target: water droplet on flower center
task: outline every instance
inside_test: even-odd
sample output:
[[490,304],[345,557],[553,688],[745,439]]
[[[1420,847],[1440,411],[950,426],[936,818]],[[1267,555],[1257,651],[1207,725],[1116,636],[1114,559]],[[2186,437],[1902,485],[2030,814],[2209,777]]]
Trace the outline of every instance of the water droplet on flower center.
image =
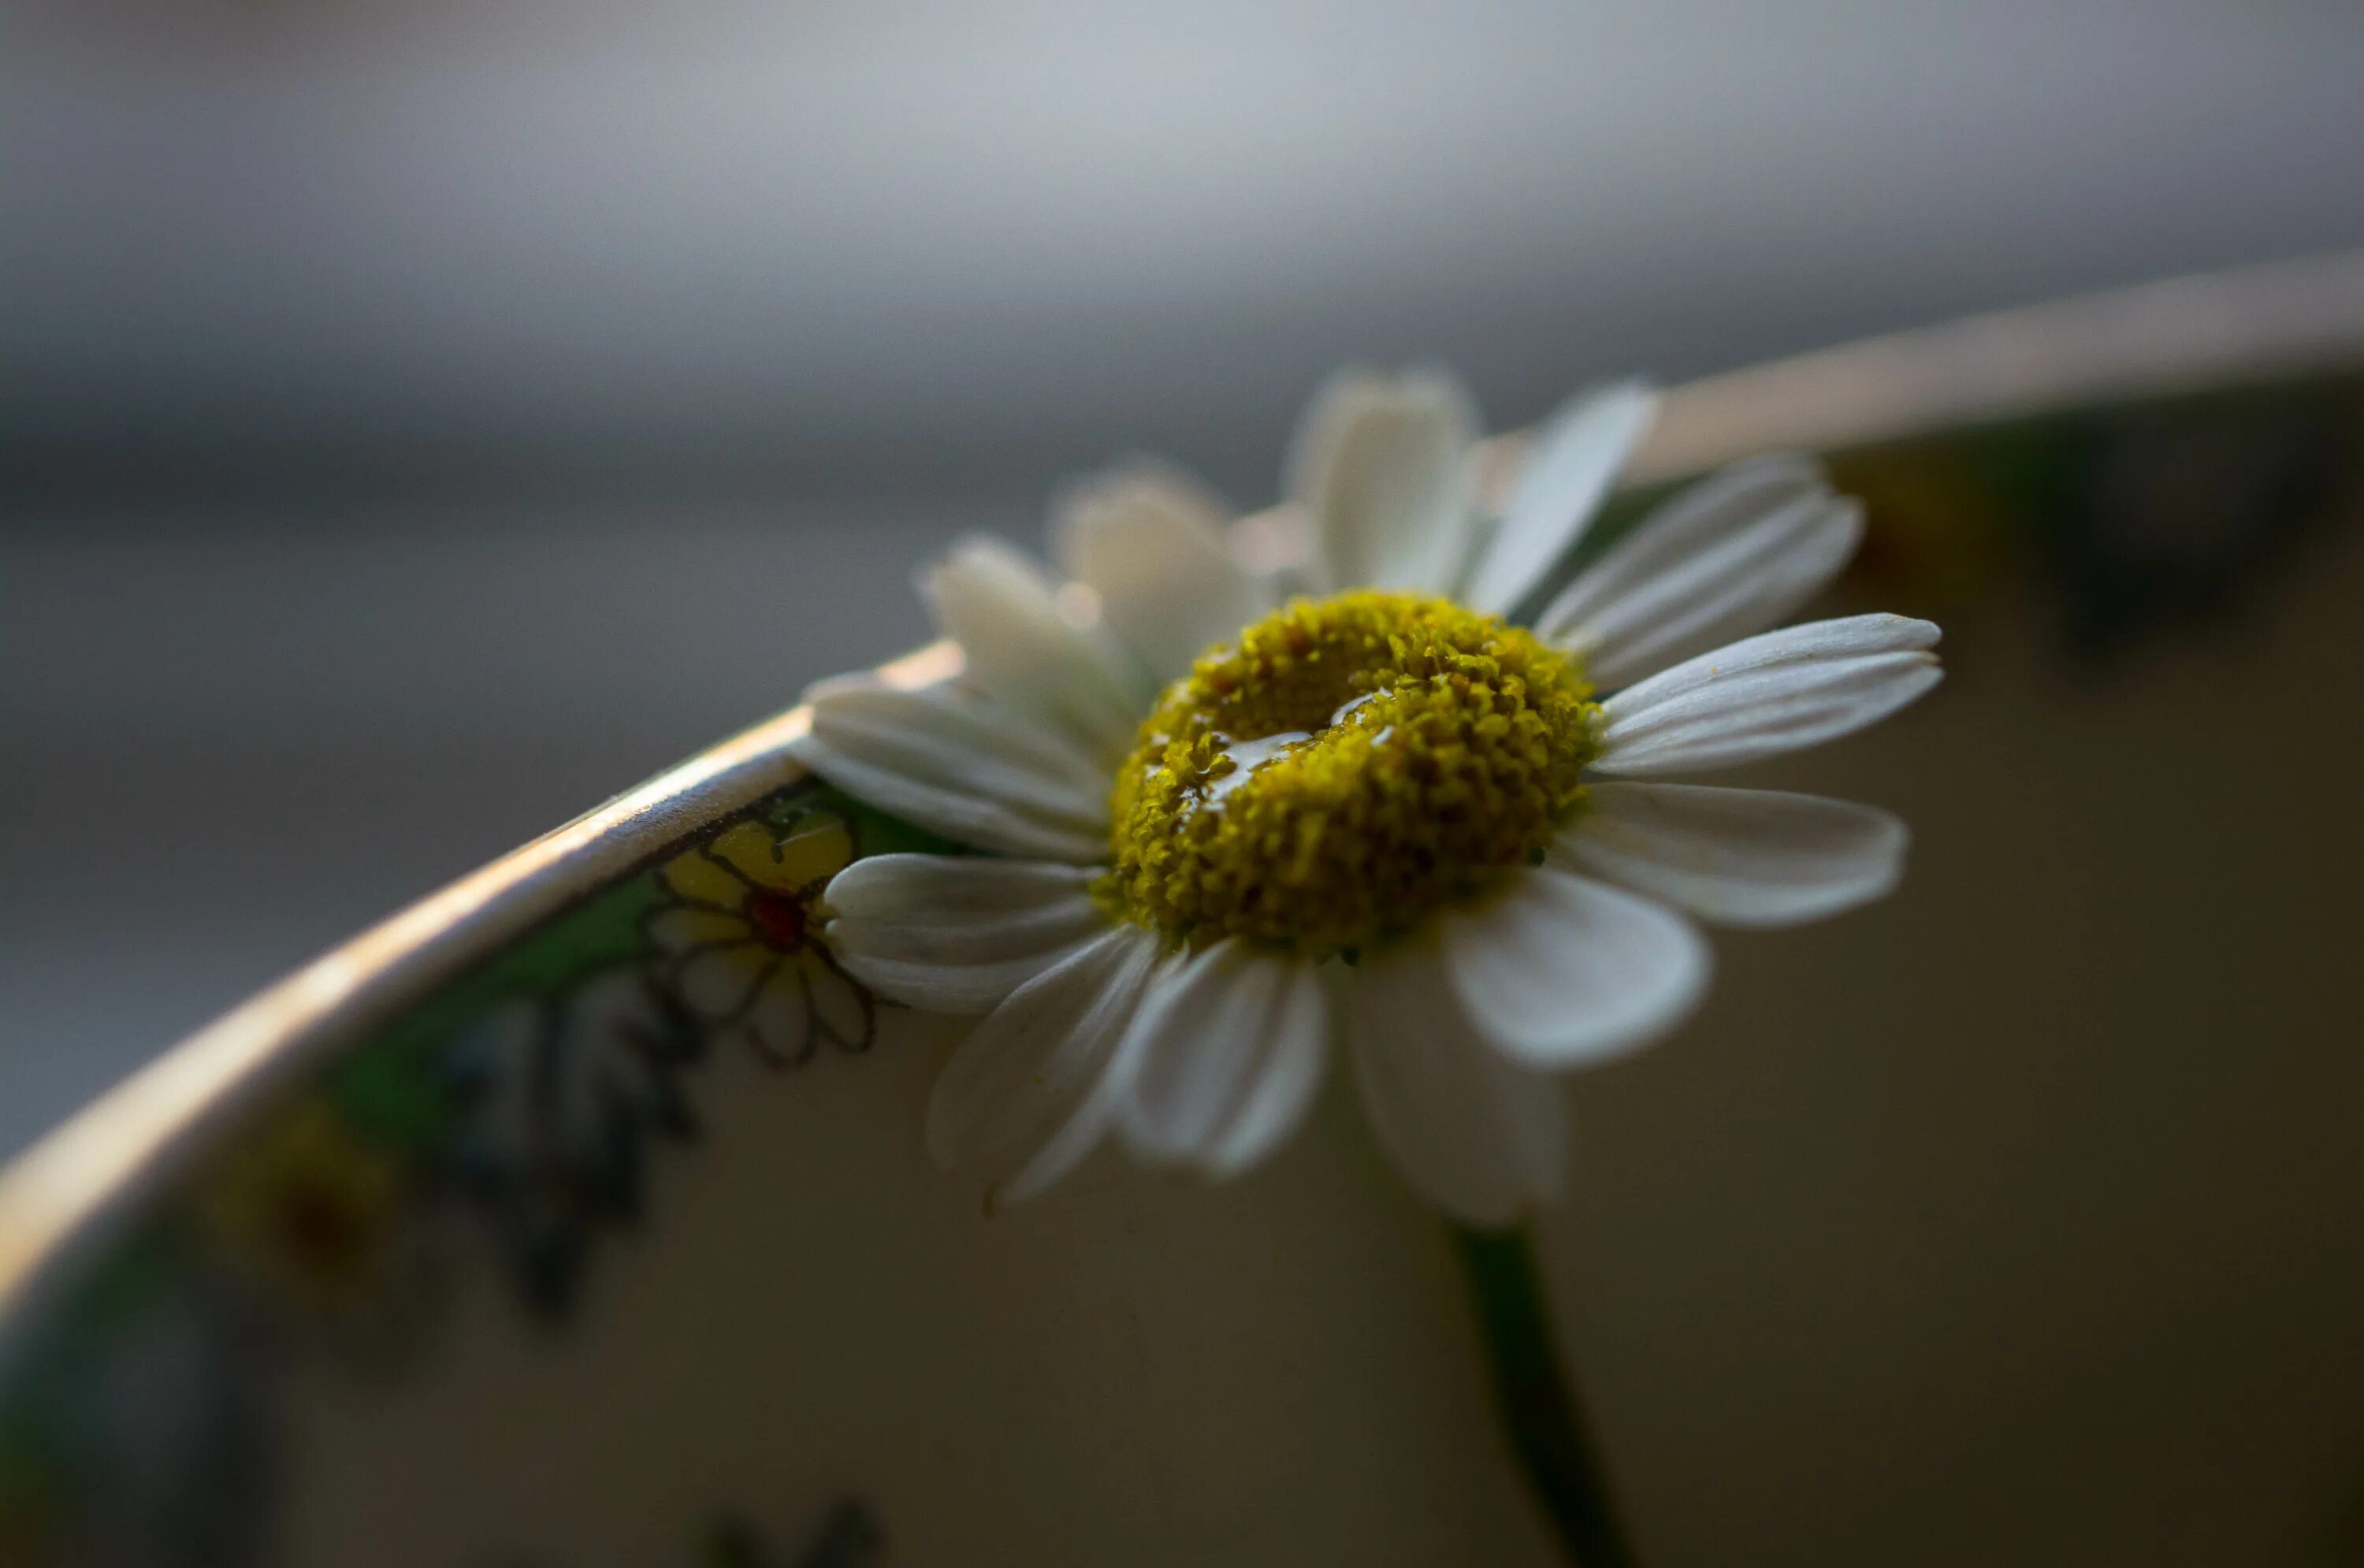
[[1555,837],[1583,802],[1582,770],[1597,752],[1596,708],[1578,662],[1521,629],[1431,595],[1362,592],[1295,602],[1206,654],[1145,720],[1111,796],[1110,868],[1099,892],[1118,916],[1193,946],[1230,936],[1319,958],[1370,946],[1409,930],[1443,904],[1484,893]]

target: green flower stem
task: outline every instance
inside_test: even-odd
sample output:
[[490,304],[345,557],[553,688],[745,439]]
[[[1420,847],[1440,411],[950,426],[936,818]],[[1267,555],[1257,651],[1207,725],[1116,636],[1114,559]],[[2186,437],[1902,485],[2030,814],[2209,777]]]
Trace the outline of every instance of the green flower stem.
[[1545,1294],[1532,1240],[1525,1230],[1489,1232],[1453,1227],[1453,1238],[1472,1294],[1502,1422],[1532,1486],[1576,1568],[1634,1568],[1636,1562],[1619,1523],[1609,1477],[1585,1427],[1578,1390],[1556,1346]]

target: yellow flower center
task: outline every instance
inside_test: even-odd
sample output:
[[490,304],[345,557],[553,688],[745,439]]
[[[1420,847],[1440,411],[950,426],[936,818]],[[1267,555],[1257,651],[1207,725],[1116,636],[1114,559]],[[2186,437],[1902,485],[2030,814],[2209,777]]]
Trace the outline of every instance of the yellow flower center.
[[1483,895],[1512,867],[1535,861],[1585,799],[1581,771],[1598,754],[1597,708],[1578,662],[1518,628],[1432,595],[1362,591],[1290,604],[1202,657],[1145,720],[1113,789],[1110,868],[1098,891],[1114,914],[1186,945],[1233,937],[1315,958],[1356,952],[1407,931],[1445,903]]

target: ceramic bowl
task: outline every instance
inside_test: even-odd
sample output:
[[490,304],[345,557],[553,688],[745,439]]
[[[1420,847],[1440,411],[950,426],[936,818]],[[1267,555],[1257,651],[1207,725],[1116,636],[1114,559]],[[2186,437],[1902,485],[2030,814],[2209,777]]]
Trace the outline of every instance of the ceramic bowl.
[[[803,775],[785,752],[801,710],[763,723],[393,917],[185,1041],[49,1138],[0,1182],[0,1564],[448,1564],[1550,1563],[1561,1549],[1520,1457],[1519,1379],[1458,1240],[1398,1184],[1334,1084],[1304,1138],[1252,1178],[1223,1185],[1138,1170],[1106,1151],[1048,1197],[997,1212],[922,1153],[920,1113],[953,1030],[871,996],[835,966],[812,929],[811,899],[842,859],[925,844],[924,836]],[[1993,877],[2062,863],[2066,828],[1994,857],[1964,778],[1993,784],[1995,746],[2056,744],[2073,771],[2082,722],[2039,651],[2139,643],[2181,581],[2236,577],[2286,518],[2356,476],[2364,295],[2354,262],[2185,283],[1868,343],[1678,389],[1635,478],[1643,489],[1735,455],[1786,445],[1819,450],[1872,507],[1872,539],[1850,594],[1947,620],[1960,690],[1844,759],[1850,788],[1904,808],[1925,849],[1891,917],[1738,949],[1709,1014],[1661,1053],[1575,1084],[1587,1139],[1567,1207],[1541,1230],[1545,1350],[1580,1369],[1633,1529],[1652,1562],[1901,1561],[2002,1491],[2031,1530],[2052,1529],[1997,1416],[2057,1373],[2038,1331],[2017,1351],[1960,1281],[2014,1264],[2042,1193],[1971,1184],[1920,1154],[1978,1119],[1912,1109],[1916,1082],[2002,1097],[2006,1081],[1946,1066],[1998,1029],[1968,979],[1994,925],[1948,925]],[[2161,499],[2235,517],[2173,578],[2121,523]],[[2174,485],[2175,455],[2213,441],[2239,449],[2199,498]],[[2071,1338],[2120,1304],[2114,1285],[2066,1307]],[[948,646],[890,667],[910,684],[954,672]],[[1938,1068],[1918,1079],[1894,1042],[1917,1029]],[[2172,734],[2147,695],[2109,721]],[[2073,637],[2029,631],[2031,604],[2061,611]],[[1916,1253],[1912,1238],[1965,1225],[1973,1236]]]

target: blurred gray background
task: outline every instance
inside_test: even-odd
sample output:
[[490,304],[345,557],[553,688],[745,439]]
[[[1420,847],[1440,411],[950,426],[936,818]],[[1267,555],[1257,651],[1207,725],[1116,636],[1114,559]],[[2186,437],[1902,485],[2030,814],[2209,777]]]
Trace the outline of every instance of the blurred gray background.
[[1,565],[0,1154],[256,985],[396,906],[793,697],[808,678],[895,652],[924,631],[905,580],[916,559],[968,527],[1032,532],[1040,499],[1059,474],[1136,447],[1172,452],[1252,505],[1267,497],[1292,409],[1333,361],[1435,354],[1463,366],[1499,422],[1526,421],[1580,379],[1629,367],[1676,379],[1879,330],[2139,279],[2364,243],[2364,9],[2322,1],[1896,6],[1846,0],[1627,6],[1229,3],[1148,6],[448,3],[444,0],[58,0],[13,7],[0,68],[0,437],[6,446]]

